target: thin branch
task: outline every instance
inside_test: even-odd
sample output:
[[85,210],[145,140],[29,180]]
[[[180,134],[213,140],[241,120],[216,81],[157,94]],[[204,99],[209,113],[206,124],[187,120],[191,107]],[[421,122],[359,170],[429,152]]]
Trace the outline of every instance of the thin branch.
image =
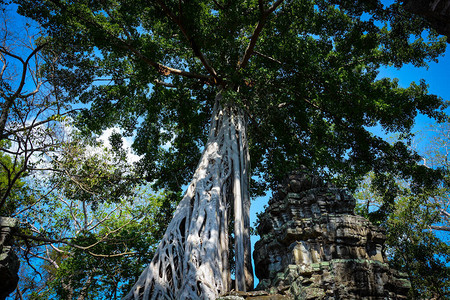
[[278,64],[282,65],[283,63],[280,61],[267,55],[261,53],[255,50],[254,49],[253,53],[257,54],[257,55],[267,59]]
[[268,14],[272,13],[284,0],[277,0],[267,11]]
[[43,83],[42,81],[36,83],[36,87],[35,90],[27,94],[23,95],[18,95],[17,98],[25,99],[38,93],[40,88]]
[[177,87],[173,84],[157,80],[154,80],[154,82],[155,84],[171,88],[175,88]]
[[450,218],[450,213],[443,209],[440,210],[440,211],[442,215],[448,218]]
[[[44,260],[48,262],[53,265],[56,269],[59,269],[59,265],[53,260],[47,257],[41,256],[37,254],[30,251],[27,252],[30,254],[31,254],[31,256]],[[26,249],[22,247],[19,248],[23,251],[27,251],[27,249]]]
[[124,256],[132,255],[136,255],[138,253],[136,252],[124,252],[116,254],[110,254],[106,255],[100,254],[96,254],[90,251],[87,251],[91,256],[98,257],[110,258]]
[[109,219],[109,217],[119,209],[119,206],[115,206],[117,207],[115,208],[110,212],[102,219],[97,222],[96,224],[92,225],[92,221],[89,225],[90,227],[87,229],[90,231],[92,231],[97,227],[102,224],[107,220]]
[[53,239],[42,237],[27,235],[20,233],[14,233],[14,237],[15,236],[22,238],[26,240],[31,240],[48,243],[50,244],[57,243],[61,243],[82,250],[84,250],[91,255],[97,257],[107,257],[107,258],[123,256],[136,254],[136,252],[125,252],[121,253],[104,255],[105,254],[97,254],[93,252],[88,250],[90,248],[98,244],[98,242],[92,245],[85,247],[77,245],[67,241],[64,239]]
[[450,233],[450,227],[448,226],[443,226],[431,225],[430,228],[435,230],[444,231],[449,231]]
[[278,0],[267,10],[263,10],[262,5],[262,1],[259,2],[260,10],[262,11],[261,16],[254,31],[250,41],[246,49],[242,58],[239,62],[238,64],[238,68],[245,68],[252,54],[257,41],[260,34],[262,30],[263,29],[268,17],[284,0]]
[[69,252],[60,249],[52,244],[50,244],[50,246],[51,248],[59,253],[67,253]]
[[25,84],[25,80],[27,72],[28,65],[31,58],[34,56],[48,44],[48,42],[45,43],[37,47],[30,53],[25,61],[20,57],[11,53],[4,48],[5,47],[0,47],[0,52],[2,52],[8,55],[17,59],[23,64],[22,69],[22,75],[19,86],[14,94],[8,98],[14,99],[20,94]]
[[70,202],[70,204],[66,201],[64,199],[60,198],[59,200],[67,206],[69,210],[73,220],[77,226],[78,227],[78,231],[76,232],[80,232],[83,229],[81,225],[78,221],[76,217],[75,216],[73,209],[73,201]]
[[[200,48],[192,37],[188,33],[186,29],[183,25],[181,21],[181,17],[179,18],[175,16],[169,8],[165,5],[163,1],[157,0],[158,4],[160,5],[167,15],[173,22],[177,24],[183,34],[189,43],[194,53],[194,55],[198,57],[207,71],[213,78],[215,83],[222,83],[222,79],[221,79],[216,71],[210,64],[206,58],[201,51]],[[181,6],[180,8],[180,14],[181,12]]]
[[[29,130],[29,129],[38,127],[39,126],[50,122],[53,121],[55,116],[51,116],[45,120],[39,121],[32,124],[28,126],[21,126],[20,128],[13,130],[9,130],[11,129],[5,130],[9,134],[6,134],[6,133],[1,136],[0,137],[1,139],[5,138],[10,135]],[[61,114],[58,116],[64,116],[72,113],[81,109],[74,109],[69,111],[68,111]]]
[[210,78],[209,76],[197,74],[177,69],[166,66],[152,61],[145,56],[139,51],[121,39],[117,38],[118,39],[132,52],[135,54],[144,61],[144,62],[153,67],[161,74],[167,76],[171,74],[183,76],[183,77],[199,79],[204,81],[212,83]]
[[34,206],[36,205],[42,200],[56,189],[55,185],[54,187],[53,187],[43,195],[38,198],[40,199],[38,199],[30,205],[17,212],[12,214],[12,217],[15,217],[30,209]]
[[20,289],[18,287],[17,289],[16,296],[17,294],[20,300],[24,300],[23,295]]
[[0,61],[4,62],[3,63],[2,70],[1,68],[0,75],[0,79],[4,78],[3,77],[4,71],[5,71],[7,67],[7,63],[6,60],[5,60],[3,55],[0,55]]
[[226,8],[223,6],[219,3],[217,2],[219,1],[213,0],[214,4],[220,9],[224,10]]
[[3,46],[0,46],[0,52],[5,54],[20,61],[23,64],[25,64],[25,62],[22,57],[19,56],[14,54],[7,50],[7,48]]
[[3,136],[6,123],[9,113],[9,111],[17,97],[20,95],[24,86],[27,72],[28,64],[31,58],[36,55],[39,51],[45,47],[49,43],[45,43],[40,45],[33,50],[29,55],[25,61],[20,57],[14,54],[9,52],[4,46],[0,46],[0,52],[17,59],[22,63],[22,74],[20,82],[18,87],[14,94],[5,98],[5,101],[2,106],[2,110],[0,118],[0,136]]
[[87,230],[88,226],[88,214],[86,205],[86,201],[82,201],[82,205],[83,211],[84,221],[83,230]]

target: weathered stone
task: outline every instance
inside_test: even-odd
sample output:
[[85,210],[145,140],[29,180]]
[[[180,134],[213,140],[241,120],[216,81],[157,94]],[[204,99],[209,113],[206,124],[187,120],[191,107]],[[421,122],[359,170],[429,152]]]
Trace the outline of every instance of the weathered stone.
[[291,299],[291,298],[285,295],[277,294],[271,294],[267,292],[263,291],[253,291],[247,292],[235,291],[231,291],[219,297],[217,300],[286,300]]
[[19,262],[18,258],[12,249],[12,238],[11,234],[15,229],[17,223],[15,219],[11,218],[4,217],[0,217],[0,300],[5,299],[8,295],[14,291],[17,286],[19,278],[18,279]]
[[268,291],[296,299],[405,299],[410,286],[405,275],[389,268],[384,253],[385,232],[362,217],[354,214],[355,199],[344,190],[325,184],[316,176],[307,175],[303,170],[290,175],[279,193],[274,196],[265,212],[261,215],[258,230],[262,238],[256,243],[254,252],[255,272],[260,281],[257,289]]

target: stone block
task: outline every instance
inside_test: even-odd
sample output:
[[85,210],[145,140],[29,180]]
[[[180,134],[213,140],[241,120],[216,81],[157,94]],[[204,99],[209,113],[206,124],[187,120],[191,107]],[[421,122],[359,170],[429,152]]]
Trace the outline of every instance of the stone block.
[[19,260],[17,256],[14,252],[12,248],[12,233],[16,230],[17,222],[14,218],[0,217],[0,300],[4,299],[11,293],[15,290],[19,279],[18,274],[19,269],[20,265]]
[[386,237],[383,229],[375,226],[362,217],[354,215],[355,199],[344,190],[332,187],[313,176],[307,176],[302,171],[289,177],[282,189],[285,191],[283,199],[272,199],[266,211],[262,214],[258,232],[262,234],[260,241],[255,244],[254,254],[256,275],[262,279],[258,287],[272,293],[290,294],[294,299],[404,299],[410,286],[409,282],[386,264],[383,247]]

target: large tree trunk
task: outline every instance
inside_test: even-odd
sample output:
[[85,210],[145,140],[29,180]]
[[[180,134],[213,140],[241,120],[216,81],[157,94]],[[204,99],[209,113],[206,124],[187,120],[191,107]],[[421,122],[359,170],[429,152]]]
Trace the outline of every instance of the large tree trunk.
[[447,36],[447,42],[450,43],[450,0],[432,0],[434,1],[426,0],[406,0],[403,2],[406,10],[410,11],[412,13],[417,14],[422,16],[429,21],[433,28],[439,33]]
[[236,277],[236,290],[245,290],[253,288],[253,275],[250,258],[249,217],[250,204],[248,194],[249,170],[249,159],[246,132],[246,123],[244,115],[241,110],[229,104],[221,104],[221,93],[217,97],[212,117],[209,138],[194,176],[183,198],[180,202],[150,265],[143,272],[130,292],[124,299],[214,299],[220,294],[231,289],[228,236],[229,220],[233,212],[234,220]]

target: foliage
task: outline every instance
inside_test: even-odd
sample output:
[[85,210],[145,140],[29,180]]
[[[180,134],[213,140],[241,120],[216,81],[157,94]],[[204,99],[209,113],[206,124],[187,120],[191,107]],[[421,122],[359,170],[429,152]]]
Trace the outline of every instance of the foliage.
[[431,134],[430,141],[424,160],[430,166],[444,170],[446,175],[437,187],[432,190],[421,189],[407,181],[391,178],[393,182],[389,188],[397,191],[390,196],[382,195],[373,183],[374,178],[373,174],[369,175],[361,186],[356,194],[358,201],[357,213],[366,216],[372,221],[385,227],[387,234],[387,251],[389,260],[393,267],[407,273],[412,285],[410,299],[443,299],[450,296],[450,249],[448,234],[450,230],[448,180],[448,148],[449,134],[448,123],[434,126],[435,135]]
[[387,225],[388,229],[388,238],[387,243],[391,251],[390,261],[395,268],[407,272],[413,288],[410,297],[416,299],[444,299],[450,296],[450,246],[447,241],[443,241],[444,234],[434,231],[432,225],[439,221],[438,214],[434,205],[427,203],[427,199],[419,199],[429,195],[415,196],[405,199],[400,199],[396,208],[389,220]]
[[[435,60],[445,50],[445,44],[424,20],[405,12],[398,1],[387,7],[379,1],[227,1],[155,1],[151,2],[133,1],[41,1],[17,0],[21,13],[36,20],[47,30],[53,53],[58,53],[58,66],[52,81],[61,88],[61,97],[90,105],[78,116],[81,129],[98,131],[113,126],[121,127],[125,136],[137,131],[133,147],[142,158],[139,162],[140,172],[157,187],[178,191],[192,175],[205,141],[214,96],[218,89],[224,89],[224,101],[231,101],[245,109],[249,118],[249,137],[253,174],[264,180],[252,190],[260,194],[267,184],[274,184],[289,170],[302,164],[325,173],[339,183],[354,189],[357,180],[372,169],[378,174],[390,173],[415,180],[420,184],[432,184],[427,178],[439,176],[436,172],[419,165],[420,157],[401,142],[392,145],[370,133],[367,128],[380,124],[387,133],[396,132],[408,139],[415,117],[419,112],[441,121],[446,118],[443,114],[444,102],[439,97],[428,94],[426,82],[413,83],[407,88],[401,88],[396,80],[377,78],[379,66],[426,65],[427,60]],[[386,184],[386,180],[380,177],[379,184]]]
[[21,211],[18,217],[23,225],[16,245],[25,262],[29,261],[28,273],[35,274],[35,278],[21,283],[18,291],[31,299],[45,299],[53,297],[64,299],[79,299],[97,297],[104,299],[116,299],[130,288],[130,284],[136,280],[144,265],[148,263],[153,255],[153,250],[165,229],[166,223],[160,219],[160,209],[173,196],[169,194],[154,196],[149,186],[137,185],[140,178],[136,178],[126,156],[121,156],[111,150],[104,147],[95,139],[89,140],[83,139],[75,133],[71,133],[71,140],[64,143],[60,150],[54,152],[46,172],[41,172],[28,179],[28,185],[39,196],[39,201]]
[[[118,299],[127,292],[142,270],[142,266],[148,264],[153,255],[153,249],[158,241],[158,225],[152,220],[158,207],[158,198],[146,198],[147,203],[131,208],[130,203],[121,203],[120,213],[110,216],[108,220],[99,226],[97,230],[79,233],[70,241],[80,246],[89,247],[89,250],[66,247],[59,248],[64,252],[60,253],[54,250],[50,256],[63,256],[57,268],[52,268],[51,264],[47,264],[48,271],[44,289],[32,294],[36,299],[46,299],[50,295],[62,299],[76,299],[80,297],[103,299]],[[102,205],[99,209],[106,212],[109,208]],[[140,215],[138,219],[135,215]]]
[[[15,164],[10,156],[0,153],[0,164],[2,167],[0,174],[0,193],[3,195],[7,193],[9,194],[9,201],[5,203],[4,207],[2,209],[2,214],[7,216],[11,214],[16,211],[17,207],[22,201],[25,203],[26,199],[30,200],[31,196],[28,192],[28,189],[26,188],[26,184],[23,180],[22,176],[18,176],[19,178],[13,182],[10,180],[15,177],[16,174],[20,172],[20,165]],[[6,142],[1,143],[6,145]],[[6,146],[7,149],[11,146]],[[33,201],[26,201],[29,203]]]

